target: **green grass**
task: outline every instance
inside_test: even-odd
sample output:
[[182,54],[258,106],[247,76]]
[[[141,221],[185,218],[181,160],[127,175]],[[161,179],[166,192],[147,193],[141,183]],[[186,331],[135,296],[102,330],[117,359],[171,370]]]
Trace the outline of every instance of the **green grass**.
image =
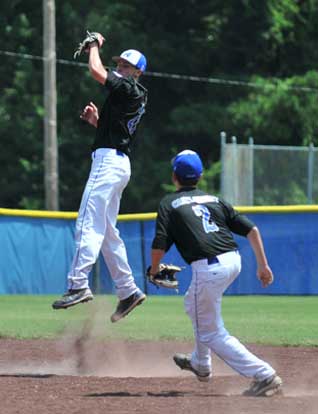
[[[193,336],[191,323],[184,311],[183,302],[183,297],[150,296],[146,301],[126,318],[115,324],[109,322],[109,317],[116,305],[117,300],[113,295],[97,296],[94,301],[87,304],[79,305],[69,309],[56,311],[52,310],[51,305],[56,296],[35,296],[9,295],[0,297],[0,337],[10,337],[23,339],[32,338],[55,338],[65,334],[71,330],[90,329],[96,337],[103,339],[116,339],[120,338],[138,340],[180,340],[193,341]],[[317,316],[318,302],[318,297],[260,296],[225,296],[223,300],[223,314],[225,325],[231,334],[236,336],[245,343],[258,343],[280,345],[295,345],[318,346],[318,320]]]

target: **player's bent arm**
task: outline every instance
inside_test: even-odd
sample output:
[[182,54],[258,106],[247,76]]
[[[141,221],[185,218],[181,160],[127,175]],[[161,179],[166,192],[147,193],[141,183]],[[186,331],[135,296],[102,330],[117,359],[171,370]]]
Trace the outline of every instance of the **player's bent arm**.
[[263,266],[267,265],[267,259],[265,253],[261,236],[259,231],[257,227],[255,226],[248,232],[247,237],[251,245],[256,257],[257,263],[258,265]]
[[273,274],[268,264],[260,232],[256,226],[254,226],[247,235],[247,237],[250,243],[255,255],[257,263],[257,276],[261,281],[263,287],[266,287],[273,282]]
[[160,249],[152,249],[151,252],[151,265],[150,274],[156,274],[159,270],[159,265],[161,261],[165,254],[165,251]]
[[94,103],[92,102],[91,102],[87,105],[86,105],[82,112],[80,116],[81,119],[87,122],[97,128],[99,116],[98,109]]
[[92,76],[95,80],[104,85],[107,79],[107,72],[103,65],[102,61],[101,61],[99,53],[99,49],[97,45],[92,45],[90,49],[89,58],[89,69]]

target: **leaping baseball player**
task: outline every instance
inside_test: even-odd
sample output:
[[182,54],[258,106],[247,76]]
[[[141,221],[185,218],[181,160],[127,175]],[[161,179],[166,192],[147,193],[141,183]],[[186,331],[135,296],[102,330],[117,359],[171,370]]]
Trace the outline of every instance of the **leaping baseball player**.
[[146,58],[142,53],[132,48],[112,58],[117,64],[117,69],[113,71],[104,68],[100,56],[99,51],[105,40],[101,33],[87,32],[87,36],[81,44],[73,57],[79,56],[84,50],[89,56],[89,69],[92,76],[95,80],[104,86],[105,101],[101,109],[100,113],[92,101],[84,108],[81,118],[96,127],[96,135],[91,154],[92,162],[90,174],[83,194],[76,224],[75,245],[75,252],[68,276],[68,291],[51,305],[55,309],[65,309],[76,304],[93,300],[93,295],[89,287],[88,276],[101,251],[113,280],[119,301],[116,310],[111,316],[111,322],[117,322],[145,300],[146,296],[137,286],[128,263],[126,249],[117,229],[116,224],[122,193],[129,181],[131,173],[130,161],[129,157],[131,142],[135,136],[138,125],[144,113],[147,100],[147,91],[139,82],[139,78],[146,69]]
[[[255,254],[257,265],[257,274],[263,286],[266,287],[273,282],[273,274],[268,264],[259,230],[246,216],[240,214],[227,202],[198,189],[197,185],[203,170],[202,162],[198,154],[190,150],[186,150],[179,153],[173,160],[173,182],[176,188],[175,192],[164,197],[160,203],[156,223],[156,233],[152,244],[151,265],[147,276],[155,284],[158,275],[158,285],[166,282],[162,274],[166,269],[159,262],[174,243],[182,257],[192,267],[192,280],[185,297],[185,309],[192,322],[195,339],[195,346],[192,354],[174,354],[174,361],[179,368],[190,371],[201,381],[208,382],[212,375],[212,367],[211,352],[216,354],[239,374],[253,379],[251,386],[244,394],[248,396],[273,395],[280,389],[282,382],[273,367],[253,354],[236,338],[230,335],[225,328],[221,313],[221,304],[223,293],[236,278],[241,271],[241,258],[231,232],[247,237]],[[169,270],[171,274],[182,269],[175,267]],[[177,281],[172,280],[174,288]]]

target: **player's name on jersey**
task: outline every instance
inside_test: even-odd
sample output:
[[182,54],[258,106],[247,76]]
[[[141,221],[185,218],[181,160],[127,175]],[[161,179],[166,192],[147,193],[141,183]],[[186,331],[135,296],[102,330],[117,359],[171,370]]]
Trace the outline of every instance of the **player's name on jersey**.
[[213,196],[209,195],[203,195],[199,196],[183,196],[172,201],[171,206],[176,209],[181,206],[194,203],[199,204],[203,204],[211,202],[218,203],[219,200],[218,197]]

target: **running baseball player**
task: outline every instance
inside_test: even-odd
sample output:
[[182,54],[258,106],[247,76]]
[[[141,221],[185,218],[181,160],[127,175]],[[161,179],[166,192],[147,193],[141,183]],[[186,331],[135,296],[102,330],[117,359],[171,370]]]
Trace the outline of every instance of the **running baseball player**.
[[101,251],[113,280],[119,301],[116,310],[111,316],[111,321],[116,322],[125,316],[146,298],[145,294],[137,287],[130,267],[128,263],[126,249],[117,229],[116,224],[122,193],[129,181],[131,173],[130,159],[129,158],[131,143],[135,136],[138,125],[144,113],[147,100],[147,91],[139,82],[139,78],[146,69],[146,58],[142,53],[134,49],[126,50],[119,56],[112,57],[118,66],[115,71],[105,69],[100,57],[99,51],[105,40],[101,34],[88,32],[87,37],[80,45],[74,56],[80,55],[84,50],[89,56],[89,69],[92,77],[104,87],[105,101],[99,114],[97,107],[92,102],[84,108],[81,118],[96,127],[96,135],[92,150],[92,162],[90,174],[83,194],[76,224],[75,245],[75,254],[68,275],[68,290],[61,298],[52,304],[53,309],[65,309],[76,304],[93,300],[93,295],[89,287],[88,276]]
[[190,371],[195,374],[198,380],[206,382],[210,380],[212,373],[211,352],[216,354],[238,373],[254,379],[251,386],[244,394],[252,396],[272,395],[280,389],[283,382],[270,365],[253,354],[236,338],[230,335],[225,328],[221,313],[222,294],[236,278],[241,270],[241,258],[231,232],[247,237],[255,254],[258,268],[257,274],[264,288],[273,282],[273,274],[268,264],[259,230],[246,216],[240,214],[226,201],[197,189],[197,185],[203,170],[202,162],[198,154],[190,150],[186,150],[179,153],[173,160],[173,182],[176,188],[175,192],[164,197],[160,203],[156,223],[156,232],[152,245],[152,263],[149,272],[154,278],[160,271],[160,262],[173,243],[175,244],[182,257],[192,268],[192,280],[185,297],[185,309],[192,322],[195,339],[195,346],[192,354],[174,354],[174,361],[179,368]]

